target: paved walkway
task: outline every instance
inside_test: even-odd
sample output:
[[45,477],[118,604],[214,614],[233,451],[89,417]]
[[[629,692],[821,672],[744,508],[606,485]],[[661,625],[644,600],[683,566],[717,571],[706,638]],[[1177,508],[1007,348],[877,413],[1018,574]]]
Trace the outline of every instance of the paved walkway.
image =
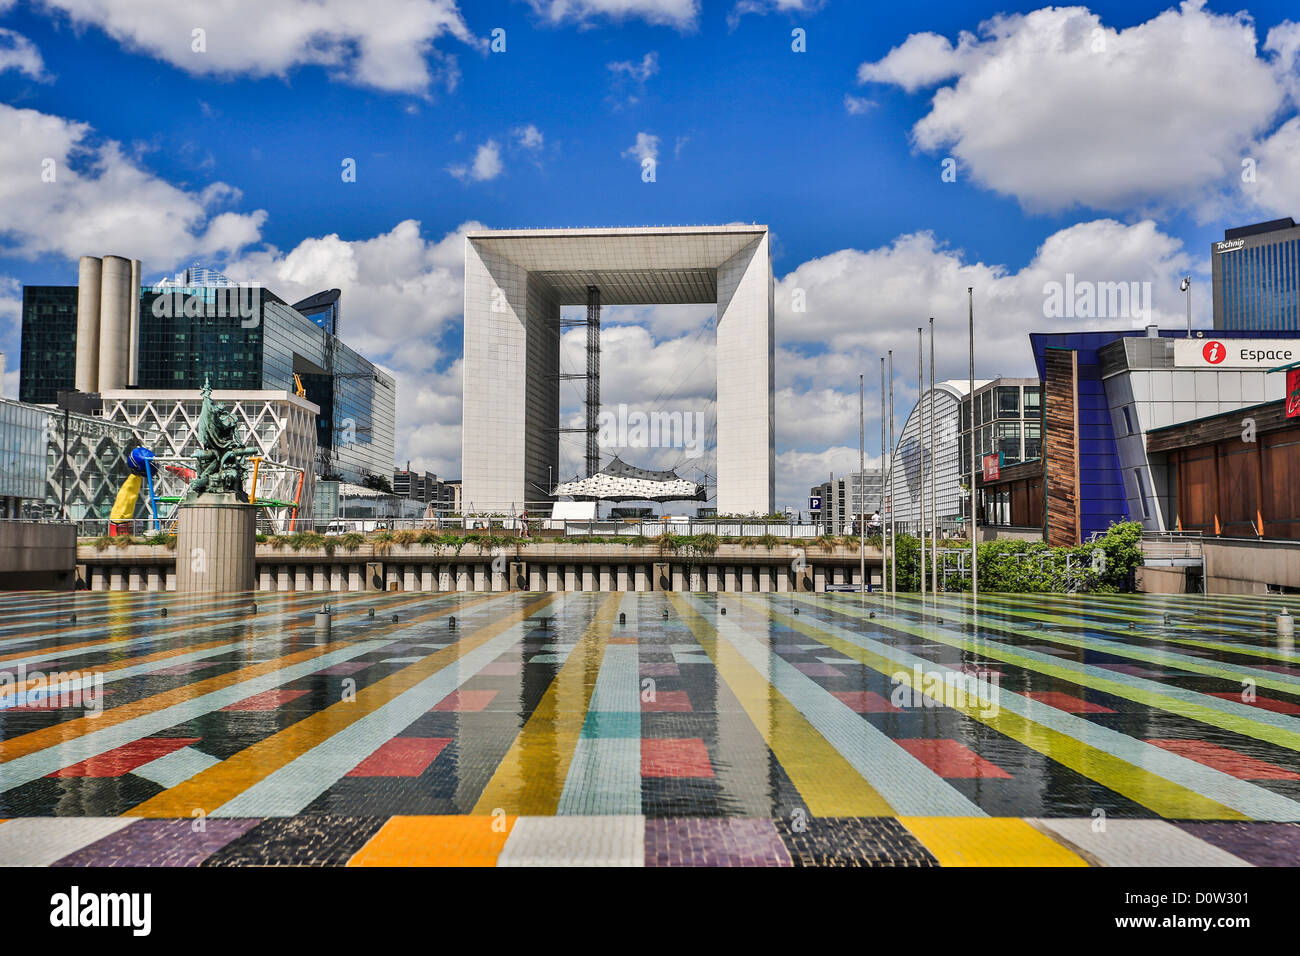
[[1292,865],[1300,855],[1300,654],[1273,634],[1271,603],[1252,597],[983,596],[977,615],[964,596],[898,596],[561,592],[557,594],[338,595],[328,634],[312,626],[322,594],[235,595],[196,600],[160,593],[7,594],[0,640],[0,863],[40,865],[908,865]]

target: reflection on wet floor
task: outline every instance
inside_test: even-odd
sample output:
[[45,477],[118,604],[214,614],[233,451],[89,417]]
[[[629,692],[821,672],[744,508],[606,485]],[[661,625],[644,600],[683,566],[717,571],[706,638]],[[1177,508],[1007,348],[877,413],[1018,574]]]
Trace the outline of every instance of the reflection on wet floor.
[[9,594],[0,624],[0,818],[0,862],[319,863],[547,862],[921,865],[1008,862],[1081,865],[1167,857],[1173,863],[1292,863],[1300,849],[1300,655],[1275,635],[1273,602],[1253,597],[982,595],[977,614],[966,596],[867,595],[520,592],[504,594],[339,594],[328,631],[313,626],[321,595],[263,594],[196,599],[148,593]]

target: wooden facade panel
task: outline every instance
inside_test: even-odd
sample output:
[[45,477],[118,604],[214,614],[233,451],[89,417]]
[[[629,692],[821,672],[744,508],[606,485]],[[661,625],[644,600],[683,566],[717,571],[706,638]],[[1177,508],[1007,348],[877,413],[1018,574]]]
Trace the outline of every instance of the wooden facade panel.
[[1256,536],[1258,508],[1258,449],[1255,443],[1245,444],[1238,440],[1219,443],[1219,519],[1222,534],[1237,537]]
[[1200,531],[1210,534],[1215,533],[1215,458],[1213,454],[1201,454],[1195,457],[1185,454],[1178,463],[1178,499],[1179,519],[1183,531]]
[[1079,518],[1077,397],[1077,358],[1074,350],[1048,349],[1045,354],[1043,454],[1046,492],[1047,543],[1054,546],[1078,544],[1080,535]]

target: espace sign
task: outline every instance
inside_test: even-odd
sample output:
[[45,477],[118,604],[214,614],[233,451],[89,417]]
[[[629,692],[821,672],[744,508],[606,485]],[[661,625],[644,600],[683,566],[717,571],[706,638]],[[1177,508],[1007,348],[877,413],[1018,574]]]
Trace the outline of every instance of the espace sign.
[[1218,339],[1209,337],[1201,339],[1176,339],[1174,351],[1175,366],[1181,368],[1224,369],[1268,369],[1300,360],[1300,339]]

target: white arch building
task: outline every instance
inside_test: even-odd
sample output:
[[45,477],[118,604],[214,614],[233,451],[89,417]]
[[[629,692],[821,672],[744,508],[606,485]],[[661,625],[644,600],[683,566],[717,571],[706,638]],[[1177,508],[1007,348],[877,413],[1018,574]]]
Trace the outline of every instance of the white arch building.
[[589,285],[599,289],[601,305],[717,303],[717,509],[720,514],[767,514],[774,508],[774,328],[773,283],[767,226],[750,225],[717,226],[475,231],[466,235],[464,301],[462,507],[468,511],[509,513],[548,496],[559,469],[559,351],[561,306],[587,304]]

